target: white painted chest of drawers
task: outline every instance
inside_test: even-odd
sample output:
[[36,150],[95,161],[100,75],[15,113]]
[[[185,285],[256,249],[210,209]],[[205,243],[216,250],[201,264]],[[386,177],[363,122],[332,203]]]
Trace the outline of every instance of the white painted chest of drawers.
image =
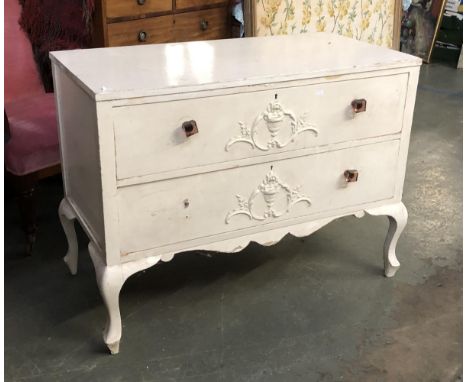
[[121,333],[119,292],[126,279],[136,272],[173,257],[175,253],[196,249],[230,252],[241,251],[251,240],[271,246],[288,233],[298,236],[308,235],[334,219],[348,215],[388,215],[391,224],[384,248],[385,275],[393,276],[399,266],[395,253],[396,243],[406,223],[407,214],[401,199],[420,62],[418,58],[338,36],[322,33],[317,34],[56,52],[51,53],[58,113],[65,196],[58,211],[70,246],[65,259],[72,273],[76,273],[78,252],[73,220],[77,219],[90,238],[89,250],[96,270],[98,284],[109,315],[103,338],[113,354],[118,352]]

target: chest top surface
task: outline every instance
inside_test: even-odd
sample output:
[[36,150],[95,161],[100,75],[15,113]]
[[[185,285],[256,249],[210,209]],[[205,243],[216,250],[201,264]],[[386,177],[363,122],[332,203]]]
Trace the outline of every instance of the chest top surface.
[[50,55],[52,60],[71,74],[96,101],[103,101],[217,89],[332,76],[421,65],[421,59],[410,55],[347,38],[334,34],[320,33],[298,35],[278,36],[192,42],[78,50],[52,52]]

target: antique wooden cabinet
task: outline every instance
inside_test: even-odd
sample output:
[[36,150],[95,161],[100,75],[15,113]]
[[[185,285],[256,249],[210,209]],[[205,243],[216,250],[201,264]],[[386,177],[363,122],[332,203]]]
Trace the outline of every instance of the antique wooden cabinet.
[[384,267],[386,276],[393,276],[400,265],[395,254],[396,243],[406,223],[407,213],[401,201],[420,62],[420,58],[335,35],[321,33],[308,35],[268,37],[55,52],[51,53],[58,113],[65,196],[58,211],[70,246],[65,260],[73,274],[77,271],[78,252],[73,220],[77,219],[89,236],[89,251],[96,269],[97,281],[109,315],[103,338],[113,354],[118,352],[121,335],[119,292],[128,276],[162,261],[172,260],[175,253],[197,249],[237,253],[252,241],[271,246],[288,233],[298,236],[308,235],[336,218],[348,215],[387,215],[391,221],[384,247]]
[[96,8],[93,20],[93,47],[108,47],[157,43],[190,41],[198,40],[221,39],[231,37],[232,20],[229,14],[229,0],[96,0]]

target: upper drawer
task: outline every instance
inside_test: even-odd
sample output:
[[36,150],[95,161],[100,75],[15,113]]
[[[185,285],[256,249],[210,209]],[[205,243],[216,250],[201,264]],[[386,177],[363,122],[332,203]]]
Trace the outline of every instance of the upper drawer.
[[161,12],[168,11],[172,11],[172,0],[106,0],[106,12],[107,18],[113,18],[135,16],[140,16],[149,13]]
[[[262,156],[267,160],[269,155],[334,143],[392,134],[401,131],[407,84],[407,73],[396,75],[327,83],[230,95],[139,105],[116,107],[114,117],[117,178],[122,179]],[[351,102],[355,99],[367,99],[366,110],[356,114],[352,112]],[[182,126],[184,122],[194,120],[199,132],[187,138]],[[177,66],[178,71],[173,70],[174,82],[192,68],[185,66]],[[211,69],[205,60],[204,71],[197,68],[197,72],[206,76],[203,81],[209,80]],[[196,64],[195,56],[191,63]]]
[[166,15],[168,16],[151,17],[151,18],[136,20],[108,24],[108,40],[110,46],[118,46],[171,42],[173,37],[173,15]]
[[228,2],[225,0],[176,0],[176,9],[181,9],[196,8],[208,6],[212,6],[218,4],[223,4]]

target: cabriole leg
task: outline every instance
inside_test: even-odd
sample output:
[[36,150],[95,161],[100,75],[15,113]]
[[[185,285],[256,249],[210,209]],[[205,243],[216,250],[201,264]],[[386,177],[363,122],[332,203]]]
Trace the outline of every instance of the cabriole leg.
[[70,270],[71,274],[76,275],[77,271],[78,259],[78,246],[75,228],[74,225],[75,214],[72,208],[67,200],[63,199],[60,204],[59,209],[59,217],[63,228],[67,238],[68,244],[68,249],[67,253],[64,258],[64,262],[67,264]]
[[108,318],[103,334],[104,341],[113,355],[119,353],[119,346],[122,332],[122,328],[119,304],[119,297],[120,291],[126,278],[124,277],[121,266],[106,266],[99,250],[93,242],[90,242],[88,248],[95,268],[97,283],[105,305],[107,310]]
[[122,333],[122,328],[119,304],[119,295],[122,287],[127,278],[140,271],[148,268],[154,265],[160,261],[169,261],[173,258],[173,254],[169,253],[161,255],[152,256],[126,263],[109,266],[105,264],[105,254],[101,252],[99,248],[95,243],[91,241],[88,248],[95,268],[97,283],[107,310],[108,317],[106,325],[103,333],[104,341],[113,355],[119,353],[119,346]]
[[400,236],[407,223],[408,215],[407,210],[403,203],[401,202],[396,204],[388,205],[372,209],[366,210],[367,213],[374,216],[383,215],[387,215],[389,219],[389,229],[385,240],[383,253],[384,257],[384,263],[385,275],[388,277],[393,277],[396,273],[400,266],[400,264],[395,253],[397,242]]

